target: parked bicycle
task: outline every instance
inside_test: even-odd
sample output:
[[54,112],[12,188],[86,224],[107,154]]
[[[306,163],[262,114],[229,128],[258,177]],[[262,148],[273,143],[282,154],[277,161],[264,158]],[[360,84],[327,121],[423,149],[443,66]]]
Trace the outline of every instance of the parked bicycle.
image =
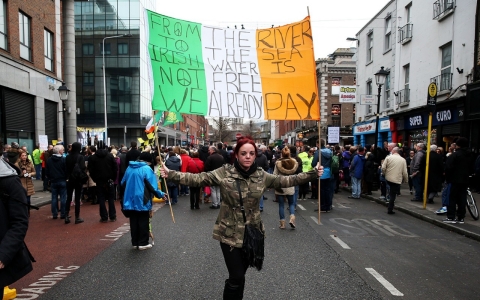
[[470,214],[474,220],[479,220],[479,213],[478,208],[476,204],[476,202],[470,190],[470,188],[467,188],[467,208]]

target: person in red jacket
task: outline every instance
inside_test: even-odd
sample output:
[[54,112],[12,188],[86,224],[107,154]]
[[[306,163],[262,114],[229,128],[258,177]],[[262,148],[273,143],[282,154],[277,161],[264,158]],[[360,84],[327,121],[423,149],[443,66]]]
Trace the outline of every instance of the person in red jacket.
[[[188,153],[185,149],[181,149],[180,151],[181,167],[180,171],[184,173],[187,172],[187,167],[191,158]],[[189,194],[189,190],[188,186],[182,185],[181,184],[180,191],[180,196],[188,196]]]
[[[186,172],[191,173],[200,173],[204,172],[204,163],[199,157],[199,153],[197,152],[192,152],[192,157],[189,161],[186,170]],[[195,209],[200,209],[199,205],[200,201],[200,194],[201,188],[199,187],[189,187],[190,189],[190,206],[192,210]]]

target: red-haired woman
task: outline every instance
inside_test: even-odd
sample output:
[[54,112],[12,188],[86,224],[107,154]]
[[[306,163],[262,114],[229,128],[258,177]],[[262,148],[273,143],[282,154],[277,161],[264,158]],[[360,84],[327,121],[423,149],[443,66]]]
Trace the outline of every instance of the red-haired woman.
[[[213,238],[219,241],[230,277],[224,283],[223,299],[242,299],[245,281],[245,274],[249,266],[254,266],[260,271],[263,261],[263,249],[259,250],[261,258],[256,265],[244,257],[242,249],[246,224],[252,226],[264,233],[265,231],[261,218],[259,207],[259,200],[267,188],[287,188],[299,184],[304,184],[323,174],[323,168],[318,164],[314,170],[296,175],[284,176],[271,174],[256,166],[255,159],[257,152],[257,148],[252,138],[247,136],[238,139],[234,152],[236,158],[233,165],[225,164],[221,167],[211,171],[197,174],[185,173],[169,170],[164,164],[161,170],[161,176],[173,182],[192,186],[219,186],[222,199],[220,210],[214,226]],[[244,214],[246,219],[244,222]]]

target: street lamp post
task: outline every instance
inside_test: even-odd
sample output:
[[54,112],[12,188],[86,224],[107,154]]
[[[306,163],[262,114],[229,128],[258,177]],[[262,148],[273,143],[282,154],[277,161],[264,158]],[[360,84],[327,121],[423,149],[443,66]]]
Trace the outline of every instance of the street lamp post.
[[129,34],[122,34],[124,35],[119,35],[111,36],[103,38],[102,45],[102,60],[103,74],[104,94],[104,116],[105,132],[104,143],[105,145],[108,143],[108,139],[107,118],[107,102],[106,85],[106,81],[105,60],[105,40],[108,39],[124,37],[130,37],[133,35]]
[[63,81],[62,84],[57,90],[59,94],[59,97],[62,102],[62,106],[63,126],[63,141],[65,147],[67,145],[66,132],[66,102],[68,99],[69,90]]
[[189,131],[190,129],[188,124],[186,127],[186,145],[185,146],[189,145],[188,144],[189,136]]
[[380,101],[382,85],[385,83],[386,78],[389,73],[390,72],[385,71],[383,65],[380,70],[376,73],[373,75],[375,75],[376,83],[378,87],[377,104],[376,118],[375,133],[375,149],[377,152],[378,146],[378,139],[379,121]]

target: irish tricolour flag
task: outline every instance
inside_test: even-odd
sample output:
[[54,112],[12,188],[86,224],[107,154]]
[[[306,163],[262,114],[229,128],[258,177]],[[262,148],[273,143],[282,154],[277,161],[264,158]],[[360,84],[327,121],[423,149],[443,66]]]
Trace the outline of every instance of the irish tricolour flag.
[[152,109],[218,117],[288,120],[320,119],[313,44],[309,17],[299,22],[279,27],[264,29],[250,30],[213,27],[170,17],[146,10],[147,24],[148,48],[151,65],[151,77]]

